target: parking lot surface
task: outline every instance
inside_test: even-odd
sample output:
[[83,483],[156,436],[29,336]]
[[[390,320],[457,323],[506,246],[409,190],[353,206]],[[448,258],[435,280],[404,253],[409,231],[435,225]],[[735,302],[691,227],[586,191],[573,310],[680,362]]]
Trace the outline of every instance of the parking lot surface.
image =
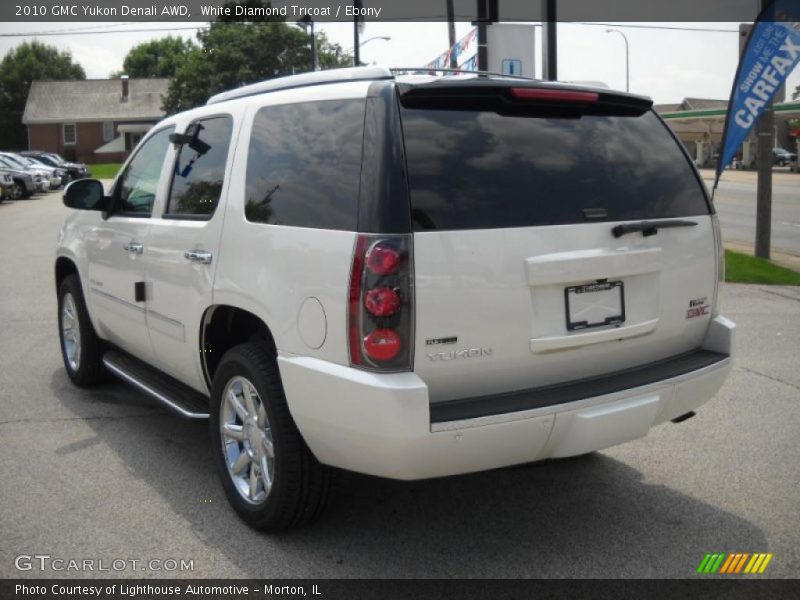
[[[727,285],[724,289],[722,313],[738,323],[736,364],[731,376],[716,398],[685,423],[657,427],[647,438],[581,458],[547,462],[446,479],[402,483],[342,472],[338,497],[321,521],[310,528],[279,535],[263,535],[244,526],[228,506],[214,470],[206,424],[176,418],[125,385],[114,383],[87,392],[68,382],[59,354],[52,264],[58,228],[66,214],[58,192],[0,205],[0,456],[3,465],[0,491],[0,577],[170,576],[275,578],[280,577],[692,577],[706,552],[770,552],[775,555],[763,577],[797,577],[800,572],[800,297],[799,288]],[[66,560],[192,560],[192,570],[174,571],[148,567],[102,572],[16,570],[15,557],[38,554]]]

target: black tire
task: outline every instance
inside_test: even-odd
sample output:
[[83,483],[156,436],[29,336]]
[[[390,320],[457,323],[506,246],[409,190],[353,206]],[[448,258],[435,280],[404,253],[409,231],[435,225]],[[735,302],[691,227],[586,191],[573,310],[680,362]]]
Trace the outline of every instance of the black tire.
[[15,180],[13,184],[8,189],[7,194],[7,198],[11,200],[18,200],[24,197],[24,188]]
[[[106,375],[102,360],[104,345],[94,330],[87,311],[79,278],[74,274],[66,277],[60,285],[58,295],[58,322],[60,347],[66,371],[72,382],[78,386],[87,388],[96,385],[104,380]],[[69,296],[72,300],[75,311],[74,318],[78,325],[77,335],[80,339],[80,350],[78,359],[73,363],[68,355],[67,345],[65,341],[64,321],[65,317],[64,306]]]
[[[333,470],[319,463],[306,445],[291,416],[286,401],[275,356],[265,344],[248,343],[234,347],[223,356],[215,373],[211,394],[210,427],[212,450],[226,496],[238,515],[249,525],[260,530],[276,531],[302,526],[315,521],[323,512],[331,493]],[[225,390],[237,378],[244,378],[254,387],[266,411],[273,448],[272,486],[265,498],[257,503],[245,499],[234,482],[228,466],[228,458],[224,450],[220,426]]]

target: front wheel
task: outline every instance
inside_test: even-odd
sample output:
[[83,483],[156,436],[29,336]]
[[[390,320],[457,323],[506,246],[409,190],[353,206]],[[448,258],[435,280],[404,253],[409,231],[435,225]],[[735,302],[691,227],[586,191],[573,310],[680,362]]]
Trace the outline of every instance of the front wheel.
[[331,469],[320,464],[307,447],[295,425],[286,402],[275,358],[267,348],[259,344],[243,344],[228,351],[221,360],[214,377],[211,396],[210,431],[215,459],[227,498],[240,517],[252,527],[264,530],[280,530],[304,525],[318,518],[327,502],[331,481]]
[[96,334],[91,323],[85,304],[80,282],[76,275],[68,275],[59,287],[58,302],[58,319],[61,351],[66,370],[72,382],[81,387],[90,387],[102,381],[104,374],[104,368],[102,364],[103,343]]
[[23,196],[23,190],[19,184],[15,182],[15,183],[11,185],[8,189],[7,196],[10,200],[20,200]]

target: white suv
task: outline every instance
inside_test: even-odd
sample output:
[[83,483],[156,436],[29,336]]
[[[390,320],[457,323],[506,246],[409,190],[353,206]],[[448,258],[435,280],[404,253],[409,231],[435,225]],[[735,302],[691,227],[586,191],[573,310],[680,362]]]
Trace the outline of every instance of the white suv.
[[55,267],[61,341],[66,370],[76,385],[91,386],[108,370],[189,418],[210,418],[213,448],[226,494],[243,519],[257,528],[278,529],[308,522],[320,513],[328,494],[332,467],[404,480],[444,476],[590,452],[644,436],[653,425],[687,418],[718,391],[731,367],[733,324],[716,313],[723,259],[716,215],[693,163],[645,98],[624,93],[495,76],[397,75],[383,68],[368,67],[304,74],[248,86],[210,98],[208,105],[164,119],[148,133],[122,168],[108,196],[98,180],[78,180],[67,187],[65,203],[76,210],[61,229]]

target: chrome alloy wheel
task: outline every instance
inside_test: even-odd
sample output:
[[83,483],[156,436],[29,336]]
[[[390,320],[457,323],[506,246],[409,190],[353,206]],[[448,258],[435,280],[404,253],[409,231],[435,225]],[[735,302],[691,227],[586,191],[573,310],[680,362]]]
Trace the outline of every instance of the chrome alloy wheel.
[[71,293],[66,293],[63,298],[61,312],[61,329],[63,350],[70,368],[72,371],[76,371],[80,368],[81,352],[81,332],[75,300]]
[[272,433],[264,404],[253,384],[244,377],[236,376],[229,380],[222,395],[222,405],[220,409],[220,430],[223,455],[231,481],[244,500],[252,504],[262,504],[269,495],[273,485],[274,469],[274,454]]

